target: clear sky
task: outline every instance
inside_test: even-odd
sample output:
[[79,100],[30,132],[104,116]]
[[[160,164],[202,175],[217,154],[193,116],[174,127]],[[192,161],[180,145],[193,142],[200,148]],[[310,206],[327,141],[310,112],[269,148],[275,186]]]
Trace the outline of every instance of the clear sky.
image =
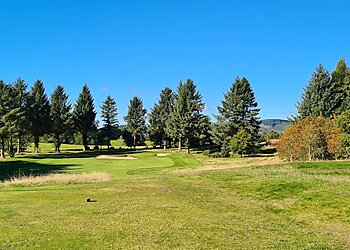
[[88,84],[95,99],[95,104],[98,111],[103,99],[109,94],[115,98],[118,104],[120,122],[126,113],[130,98],[136,95],[142,98],[148,112],[158,98],[160,91],[167,86],[175,89],[180,80],[193,79],[207,104],[206,114],[216,114],[216,108],[223,96],[237,76],[246,76],[250,82],[261,110],[260,117],[265,118],[285,118],[295,112],[295,105],[316,66],[321,63],[331,71],[340,57],[350,60],[350,34],[349,1],[282,0],[230,1],[215,0],[185,1],[145,0],[141,1],[73,0],[13,0],[0,2],[0,78],[10,83],[20,76],[31,86],[36,79],[42,79],[50,96],[57,83],[63,85],[70,96],[70,100],[73,104],[84,83]]

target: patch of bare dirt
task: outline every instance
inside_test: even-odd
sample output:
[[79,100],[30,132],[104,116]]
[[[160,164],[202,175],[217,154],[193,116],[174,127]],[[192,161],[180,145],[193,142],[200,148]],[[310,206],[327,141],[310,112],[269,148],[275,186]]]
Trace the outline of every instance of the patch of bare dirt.
[[162,157],[170,155],[171,154],[165,153],[159,153],[155,155],[158,157]]

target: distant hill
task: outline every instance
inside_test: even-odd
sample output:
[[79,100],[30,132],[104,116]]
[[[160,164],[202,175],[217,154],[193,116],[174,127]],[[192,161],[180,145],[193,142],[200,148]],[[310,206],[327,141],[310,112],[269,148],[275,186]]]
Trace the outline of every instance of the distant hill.
[[260,121],[262,122],[261,125],[260,130],[266,132],[271,131],[269,130],[274,130],[279,132],[283,132],[286,126],[287,127],[291,123],[287,120],[279,119],[264,119]]

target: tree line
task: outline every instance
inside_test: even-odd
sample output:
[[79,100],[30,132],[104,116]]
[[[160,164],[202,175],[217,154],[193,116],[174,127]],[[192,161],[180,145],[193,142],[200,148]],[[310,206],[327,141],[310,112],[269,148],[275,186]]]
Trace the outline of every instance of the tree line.
[[279,143],[278,150],[281,157],[293,161],[307,161],[346,158],[350,158],[350,69],[342,57],[338,62],[333,72],[329,73],[321,64],[316,68],[303,92],[301,99],[297,104],[298,114],[290,119],[294,123],[286,129]]
[[121,138],[129,146],[135,147],[147,139],[164,148],[177,147],[179,151],[201,146],[209,146],[219,152],[222,157],[228,156],[230,151],[250,154],[256,151],[258,144],[258,132],[260,124],[258,106],[249,82],[245,77],[241,78],[237,77],[225,95],[218,109],[218,113],[215,117],[217,121],[213,123],[207,115],[203,114],[205,105],[195,83],[190,78],[184,82],[180,81],[175,92],[167,87],[162,90],[158,99],[148,115],[141,98],[135,96],[130,101],[127,114],[124,118],[126,125],[119,125],[117,117],[118,111],[115,99],[109,96],[103,101],[101,108],[102,126],[98,126],[93,96],[85,83],[74,105],[70,104],[63,86],[57,85],[50,98],[46,95],[43,81],[37,80],[27,92],[28,86],[20,77],[15,83],[6,83],[0,80],[0,157],[5,158],[5,150],[10,157],[22,151],[28,141],[33,143],[35,152],[39,152],[39,144],[42,138],[49,138],[54,143],[56,152],[60,152],[62,142],[70,142],[79,138],[84,150],[88,150],[93,136],[100,145],[106,145],[109,149],[111,140]]

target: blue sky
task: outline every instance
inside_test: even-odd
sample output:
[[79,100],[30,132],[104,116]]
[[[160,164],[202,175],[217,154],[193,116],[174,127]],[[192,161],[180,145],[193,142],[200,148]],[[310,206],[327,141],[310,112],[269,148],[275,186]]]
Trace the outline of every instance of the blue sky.
[[175,89],[180,80],[193,79],[207,104],[206,114],[216,114],[216,107],[231,84],[237,76],[246,76],[250,82],[261,110],[260,117],[265,118],[285,118],[295,112],[295,105],[316,66],[321,63],[331,71],[341,56],[349,60],[350,22],[348,15],[350,4],[346,1],[302,1],[298,0],[274,1],[204,1],[158,1],[146,0],[142,1],[72,0],[13,0],[0,2],[1,15],[0,19],[0,78],[10,83],[20,76],[30,85],[37,79],[43,80],[49,96],[57,84],[63,85],[70,96],[70,100],[73,104],[84,83],[88,84],[95,99],[95,104],[98,111],[103,99],[109,94],[115,98],[118,104],[120,122],[126,113],[130,98],[136,95],[142,98],[148,111],[158,99],[160,90],[167,86]]

